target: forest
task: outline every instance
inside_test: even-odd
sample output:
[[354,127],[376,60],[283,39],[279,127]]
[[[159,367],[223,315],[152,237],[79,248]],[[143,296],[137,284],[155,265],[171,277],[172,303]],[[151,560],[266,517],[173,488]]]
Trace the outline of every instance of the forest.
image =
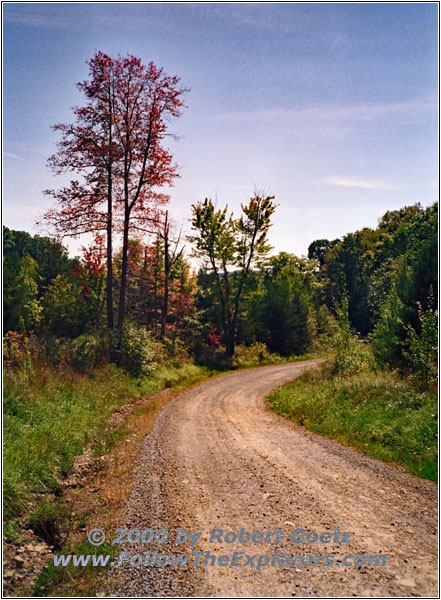
[[[238,220],[227,213],[227,208],[218,210],[210,199],[194,206],[192,224],[195,235],[190,236],[194,254],[203,260],[198,272],[193,268],[179,233],[166,211],[158,217],[157,228],[148,243],[132,237],[128,242],[126,295],[122,336],[117,354],[113,356],[106,312],[106,291],[109,279],[102,245],[84,248],[82,257],[70,258],[65,247],[55,239],[4,229],[4,332],[8,359],[30,347],[55,361],[69,359],[73,366],[86,370],[113,360],[134,375],[147,374],[152,367],[152,348],[160,342],[170,355],[183,353],[197,363],[226,366],[232,363],[237,348],[255,348],[286,357],[303,354],[327,341],[337,321],[346,318],[353,336],[368,343],[379,366],[397,369],[428,384],[435,375],[437,284],[437,204],[424,208],[418,205],[387,212],[374,230],[366,228],[336,240],[315,240],[310,244],[306,258],[284,252],[270,256],[267,237],[272,212],[276,209],[273,198],[253,196]],[[117,297],[122,285],[122,259],[120,248],[112,257],[112,299]],[[116,302],[112,302],[111,312],[116,312]]]
[[[71,474],[75,458],[87,448],[100,457],[125,439],[125,430],[108,427],[108,418],[122,406],[166,388],[189,385],[218,371],[320,357],[325,359],[323,368],[274,393],[269,401],[279,414],[379,458],[404,465],[413,474],[436,479],[436,415],[438,268],[438,205],[411,205],[384,213],[375,229],[366,227],[337,239],[312,239],[306,257],[272,250],[271,227],[278,199],[255,189],[236,215],[209,197],[192,205],[187,223],[177,223],[168,208],[169,196],[163,191],[177,178],[177,167],[165,144],[170,124],[184,109],[185,87],[151,63],[146,66],[134,56],[113,58],[99,51],[89,62],[89,79],[77,85],[86,103],[74,109],[74,123],[54,125],[60,141],[49,163],[55,176],[68,173],[74,178],[62,187],[44,191],[52,204],[41,224],[52,233],[38,236],[4,227],[4,348],[5,498],[6,538],[15,539],[26,526],[61,548],[70,518],[55,503],[62,480]],[[63,242],[64,237],[85,239],[81,252],[72,258]]]

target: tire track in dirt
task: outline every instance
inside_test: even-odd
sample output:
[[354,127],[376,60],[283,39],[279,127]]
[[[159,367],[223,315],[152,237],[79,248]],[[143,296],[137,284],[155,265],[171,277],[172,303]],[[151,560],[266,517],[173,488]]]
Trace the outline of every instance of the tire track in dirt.
[[[169,542],[153,547],[126,545],[119,549],[143,555],[148,550],[158,550],[160,554],[188,554],[192,551],[208,551],[219,556],[239,551],[249,554],[332,555],[340,559],[347,554],[387,555],[387,565],[378,567],[318,566],[269,566],[257,571],[251,566],[241,567],[201,566],[182,568],[162,567],[116,567],[111,570],[110,593],[134,596],[437,596],[437,576],[436,485],[406,474],[393,467],[344,447],[331,440],[316,435],[266,410],[264,398],[275,387],[293,379],[305,370],[315,367],[318,361],[246,370],[216,378],[178,396],[165,407],[151,433],[146,437],[143,452],[139,459],[132,493],[124,506],[121,526],[144,528],[167,528],[170,532]],[[209,542],[209,533],[214,528],[238,532],[243,527],[247,532],[284,530],[281,543],[249,544]],[[297,528],[318,532],[340,530],[354,533],[350,544],[333,543],[297,544],[290,541],[290,533]],[[173,543],[178,527],[203,534],[195,548]]]

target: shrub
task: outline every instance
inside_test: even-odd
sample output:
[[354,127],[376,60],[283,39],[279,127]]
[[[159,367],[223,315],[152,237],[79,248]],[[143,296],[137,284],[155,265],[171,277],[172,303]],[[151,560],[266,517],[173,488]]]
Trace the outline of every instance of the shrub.
[[348,313],[348,298],[344,297],[341,306],[336,308],[336,322],[334,328],[334,333],[329,342],[333,354],[331,361],[333,374],[346,376],[357,373],[367,366],[369,362],[369,357],[368,350],[358,338],[351,328]]
[[84,372],[91,368],[101,365],[106,362],[109,354],[109,341],[105,336],[101,336],[90,334],[85,334],[80,336],[71,342],[70,345],[71,364],[73,368],[79,371]]
[[227,357],[223,348],[219,347],[213,348],[207,344],[199,343],[195,353],[195,363],[201,365],[211,368],[220,370],[232,368],[232,361],[231,357]]
[[437,372],[437,357],[438,337],[437,333],[438,311],[428,308],[425,312],[418,301],[418,314],[421,327],[421,331],[419,335],[411,325],[408,326],[408,331],[407,342],[409,351],[403,351],[403,354],[410,364],[413,370],[412,379],[419,384],[427,386],[436,380]]
[[121,364],[128,373],[134,376],[146,376],[152,373],[156,365],[154,361],[154,348],[149,334],[146,329],[137,327],[132,324],[127,324],[124,329],[121,342]]
[[283,358],[280,355],[269,352],[267,346],[261,342],[256,342],[249,346],[239,345],[236,348],[233,364],[236,367],[244,367],[262,364],[271,364],[283,362]]
[[373,331],[369,337],[371,341],[374,356],[378,364],[384,367],[390,366],[395,367],[402,365],[402,348],[404,327],[403,318],[404,305],[399,296],[395,284],[386,299],[381,306],[379,319]]
[[25,335],[12,331],[8,331],[3,338],[3,353],[4,365],[5,367],[14,368],[25,367],[28,362],[30,365],[31,350],[30,339]]

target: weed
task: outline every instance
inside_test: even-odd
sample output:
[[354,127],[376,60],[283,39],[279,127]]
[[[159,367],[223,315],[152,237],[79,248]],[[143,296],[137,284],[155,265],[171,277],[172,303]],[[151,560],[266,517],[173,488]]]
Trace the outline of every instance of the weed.
[[303,424],[311,431],[337,439],[341,443],[355,447],[376,458],[401,464],[412,474],[434,480],[437,476],[437,403],[436,394],[419,391],[393,373],[387,372],[375,373],[368,371],[344,377],[332,376],[324,369],[306,374],[294,382],[277,390],[270,395],[271,406],[279,414]]
[[82,555],[110,555],[111,558],[107,566],[94,566],[90,562],[86,566],[76,567],[70,563],[66,566],[55,566],[51,559],[36,581],[34,585],[33,595],[44,597],[51,596],[54,590],[60,586],[67,585],[79,580],[88,584],[81,595],[85,597],[92,597],[96,595],[95,585],[97,573],[109,568],[111,559],[115,557],[116,551],[116,547],[109,544],[105,544],[98,547],[92,545],[88,543],[77,544],[74,548],[63,547],[56,555],[67,555],[71,554]]

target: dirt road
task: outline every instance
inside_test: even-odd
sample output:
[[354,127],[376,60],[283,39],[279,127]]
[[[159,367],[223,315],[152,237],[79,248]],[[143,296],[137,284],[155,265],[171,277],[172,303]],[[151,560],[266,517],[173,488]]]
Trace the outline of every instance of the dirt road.
[[[124,507],[121,528],[167,528],[170,537],[165,544],[123,544],[119,550],[144,556],[147,551],[165,555],[204,552],[197,566],[177,567],[130,567],[127,561],[111,569],[108,593],[126,596],[383,596],[435,596],[437,592],[436,486],[308,432],[268,411],[263,399],[271,390],[315,366],[314,361],[246,370],[213,379],[175,398],[163,410],[152,432],[146,437],[131,495]],[[282,533],[257,543],[226,543],[224,537],[209,543],[212,529],[239,533],[242,528],[247,532]],[[348,555],[387,555],[384,566],[347,566],[335,563]],[[218,556],[242,552],[242,566],[203,566],[206,551]],[[289,538],[295,529],[331,534],[314,543],[295,543]],[[175,543],[178,528],[201,535],[194,547]],[[273,563],[256,569],[258,557],[245,566],[245,555],[267,555]],[[334,565],[315,557],[334,555]],[[342,542],[344,532],[352,533],[348,543]],[[311,555],[313,559],[294,559],[297,556]]]

